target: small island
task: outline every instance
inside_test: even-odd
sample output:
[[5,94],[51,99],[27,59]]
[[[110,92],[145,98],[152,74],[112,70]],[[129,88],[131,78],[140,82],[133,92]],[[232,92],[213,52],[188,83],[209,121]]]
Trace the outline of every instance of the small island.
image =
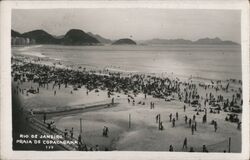
[[116,41],[113,43],[111,44],[114,45],[136,45],[136,42],[130,39],[126,38],[124,39],[120,39]]

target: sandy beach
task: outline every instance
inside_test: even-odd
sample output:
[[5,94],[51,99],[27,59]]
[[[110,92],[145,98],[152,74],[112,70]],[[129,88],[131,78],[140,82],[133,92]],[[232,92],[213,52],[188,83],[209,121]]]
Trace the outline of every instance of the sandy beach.
[[[205,101],[210,93],[218,100],[219,104],[224,104],[219,101],[218,95],[223,95],[224,99],[224,103],[227,98],[231,102],[232,95],[236,94],[241,85],[238,81],[234,80],[217,81],[197,79],[187,79],[175,80],[179,77],[172,77],[173,82],[178,82],[180,91],[172,92],[170,96],[163,98],[157,97],[154,95],[146,95],[140,92],[134,94],[131,90],[126,93],[122,91],[117,92],[113,91],[109,97],[107,88],[89,90],[83,85],[75,90],[73,85],[62,86],[54,85],[53,81],[42,87],[37,83],[31,80],[31,81],[20,82],[19,80],[14,81],[16,70],[13,74],[13,91],[18,85],[18,89],[12,94],[18,94],[21,102],[21,106],[27,110],[33,110],[37,117],[42,119],[42,113],[47,113],[47,121],[54,121],[55,126],[61,130],[74,128],[74,136],[76,139],[80,132],[80,117],[82,120],[82,126],[83,130],[82,135],[84,143],[94,146],[98,145],[100,150],[139,151],[168,151],[171,144],[175,151],[190,151],[191,147],[198,152],[202,152],[203,145],[206,145],[208,152],[228,152],[228,142],[231,137],[231,152],[241,152],[241,130],[237,129],[237,123],[233,123],[225,120],[229,113],[234,113],[221,108],[219,113],[214,109],[212,114],[209,108],[217,108],[207,103],[205,107]],[[45,65],[54,68],[60,68],[64,70],[68,68],[61,62],[51,61],[40,57],[38,62],[36,57],[26,55],[25,58],[21,56],[15,56],[12,62],[17,65],[23,66],[25,64],[29,63],[37,65]],[[199,94],[199,101],[200,105],[195,105],[185,102],[184,103],[185,91],[191,83],[196,86],[195,92]],[[189,120],[195,115],[196,119],[191,121],[197,124],[197,130],[192,134],[191,128],[184,120],[185,114]],[[110,104],[113,98],[116,104],[114,107],[107,105],[96,110],[85,110],[85,107],[94,106],[97,104]],[[159,130],[159,123],[156,123],[156,116],[160,113],[163,130]],[[104,125],[109,128],[108,138],[102,135]],[[35,89],[39,88],[39,93],[34,94],[30,93],[26,94],[28,89]],[[173,127],[169,117],[170,113],[175,120],[175,126]],[[187,149],[183,149],[183,142],[186,136],[187,140]],[[204,108],[206,108],[207,121],[203,124],[203,117],[205,114]],[[216,132],[211,122],[216,121],[218,125]],[[218,87],[225,87],[229,82],[230,84],[226,92]],[[241,122],[241,113],[237,113],[239,119]],[[76,67],[73,72],[79,70],[83,70]],[[127,73],[121,74],[121,76],[127,77]],[[129,114],[131,117],[130,128],[129,125]],[[98,70],[95,76],[102,76],[102,73],[98,75]],[[203,85],[211,87],[204,89]],[[81,109],[74,112],[71,109]],[[236,104],[240,104],[240,100],[237,100]],[[151,109],[151,103],[155,106]],[[178,121],[176,116],[178,111]],[[182,100],[178,99],[182,96]],[[196,109],[200,109],[199,113]],[[186,106],[185,112],[184,105]]]

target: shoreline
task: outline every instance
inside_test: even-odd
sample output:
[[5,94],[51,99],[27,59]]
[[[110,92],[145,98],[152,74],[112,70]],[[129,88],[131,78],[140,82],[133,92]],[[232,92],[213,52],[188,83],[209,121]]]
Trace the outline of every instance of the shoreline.
[[[31,62],[37,61],[38,58],[41,63],[41,64],[50,65],[57,67],[67,68],[82,71],[80,70],[85,69],[89,71],[100,72],[109,71],[107,72],[119,73],[125,75],[135,74],[154,75],[160,77],[166,77],[171,78],[169,77],[178,78],[184,80],[192,80],[205,81],[203,80],[210,81],[216,81],[220,80],[224,81],[232,79],[241,80],[242,80],[242,75],[241,78],[235,78],[229,77],[221,79],[215,78],[210,77],[210,78],[199,75],[195,75],[189,74],[191,75],[186,75],[174,73],[174,71],[170,72],[163,71],[151,72],[136,70],[127,69],[123,67],[119,66],[106,66],[100,67],[89,64],[73,64],[73,62],[67,61],[60,59],[51,58],[39,52],[36,53],[40,53],[38,55],[34,54],[25,54],[21,53],[15,54],[11,56],[20,56],[25,57],[31,60]],[[34,45],[30,47],[41,47],[44,45]],[[19,47],[21,49],[27,48],[31,48],[28,46],[26,47]]]
[[58,68],[68,69],[78,71],[83,71],[83,69],[86,69],[87,71],[94,72],[98,75],[98,72],[104,72],[104,74],[111,73],[117,73],[122,75],[123,76],[128,76],[136,74],[143,75],[147,75],[159,77],[166,77],[174,79],[179,79],[183,81],[195,81],[199,82],[224,81],[232,81],[230,80],[237,81],[241,81],[243,80],[234,78],[218,79],[210,78],[188,75],[190,76],[177,74],[166,72],[159,72],[159,73],[136,71],[130,71],[114,68],[98,68],[98,67],[81,64],[75,64],[75,65],[68,62],[65,62],[61,60],[57,59],[52,59],[48,57],[44,56],[39,56],[26,54],[20,55],[22,54],[19,54],[11,57],[18,57],[24,57],[22,58],[27,60],[25,61],[31,63],[35,64],[51,66]]

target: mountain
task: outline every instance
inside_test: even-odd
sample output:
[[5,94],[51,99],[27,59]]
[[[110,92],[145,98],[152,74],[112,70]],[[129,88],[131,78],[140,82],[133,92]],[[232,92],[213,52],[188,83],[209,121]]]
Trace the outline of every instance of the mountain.
[[55,44],[74,45],[87,45],[100,43],[97,39],[89,35],[83,31],[78,29],[71,29],[64,35],[58,36],[54,36],[50,34],[43,30],[36,30],[28,32],[21,34],[13,30],[11,32],[12,37],[20,37],[29,38],[35,40],[36,44]]
[[116,41],[113,43],[111,44],[114,45],[136,45],[136,42],[130,39],[126,38],[124,39],[120,39]]
[[206,44],[215,45],[213,44],[218,45],[234,45],[238,44],[232,41],[224,41],[217,37],[215,38],[209,38],[197,39],[199,40],[192,42],[195,44]]
[[33,39],[36,41],[36,44],[59,44],[60,42],[60,40],[53,37],[53,36],[46,32],[42,30],[36,30],[28,32],[22,34],[23,37]]
[[78,29],[73,29],[69,30],[63,38],[62,37],[61,43],[65,45],[80,45],[87,44],[85,45],[91,44],[95,44],[100,43],[97,39],[89,35],[83,31]]
[[14,30],[11,30],[11,37],[23,37],[21,36],[23,35],[18,32]]
[[97,34],[94,34],[90,32],[86,33],[88,34],[92,37],[96,38],[100,43],[107,44],[111,44],[112,42],[112,40],[108,39],[105,38]]
[[204,45],[238,45],[238,43],[231,41],[224,41],[217,37],[215,38],[205,38],[199,39],[196,41],[187,40],[183,39],[155,39],[143,41],[140,42],[143,44],[183,44],[187,45],[187,44]]

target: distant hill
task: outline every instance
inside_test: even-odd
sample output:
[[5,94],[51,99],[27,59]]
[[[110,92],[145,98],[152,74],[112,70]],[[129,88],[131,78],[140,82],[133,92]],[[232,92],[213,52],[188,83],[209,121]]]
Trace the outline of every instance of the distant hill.
[[35,30],[33,31],[27,32],[22,34],[23,37],[28,38],[34,39],[36,42],[36,44],[59,44],[60,42],[60,40],[53,37],[53,36],[46,32],[42,30]]
[[97,34],[94,34],[90,32],[86,33],[88,34],[92,37],[96,38],[100,43],[107,44],[111,44],[112,42],[112,40],[108,39],[105,38]]
[[97,39],[89,35],[83,31],[78,29],[70,29],[72,30],[68,31],[61,41],[62,44],[69,45],[80,45],[95,44],[100,43]]
[[124,39],[120,39],[116,41],[113,43],[111,44],[116,45],[136,45],[136,42],[130,39],[126,38]]
[[224,41],[217,37],[215,38],[209,38],[197,39],[199,40],[192,42],[195,44],[203,44],[218,45],[236,45],[238,44],[232,41]]
[[140,43],[149,44],[183,44],[188,45],[188,44],[205,45],[238,45],[238,43],[231,41],[224,41],[217,37],[215,38],[205,38],[199,39],[196,41],[187,40],[183,39],[155,39],[143,41]]

